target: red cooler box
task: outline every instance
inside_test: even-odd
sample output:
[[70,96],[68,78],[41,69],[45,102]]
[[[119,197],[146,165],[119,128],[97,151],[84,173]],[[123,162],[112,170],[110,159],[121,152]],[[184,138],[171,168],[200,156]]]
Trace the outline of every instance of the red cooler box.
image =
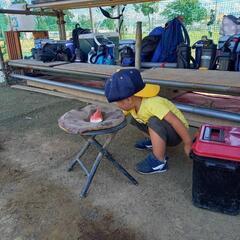
[[193,161],[192,198],[195,206],[233,215],[237,215],[240,211],[240,127],[217,126],[207,125],[203,125],[200,129],[192,147],[191,157]]

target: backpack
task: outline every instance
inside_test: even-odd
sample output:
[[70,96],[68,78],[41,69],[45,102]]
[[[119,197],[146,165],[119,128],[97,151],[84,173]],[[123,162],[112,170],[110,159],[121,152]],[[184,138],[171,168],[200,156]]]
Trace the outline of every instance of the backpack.
[[91,56],[90,58],[90,62],[94,64],[99,64],[114,65],[115,63],[113,55],[112,56],[110,48],[107,45],[103,44],[98,47],[98,50],[96,54]]
[[[114,65],[115,63],[114,53],[115,49],[115,44],[106,37],[104,35],[104,38],[100,41],[94,34],[94,41],[98,49],[96,53],[91,54],[91,56],[88,56],[91,63],[96,64],[101,64]],[[89,53],[90,55],[90,52]]]
[[186,29],[183,24],[178,18],[174,18],[174,19],[166,23],[165,27],[161,35],[161,39],[158,44],[154,52],[151,62],[167,62],[172,63],[177,62],[177,46],[182,43],[184,43],[188,46],[190,46],[190,41],[189,36]]
[[215,69],[217,65],[219,66],[218,68],[219,70],[230,71],[239,71],[239,65],[240,45],[240,34],[236,35],[234,35],[229,37],[228,39],[218,51],[217,56],[215,60]]
[[80,48],[79,39],[79,35],[82,34],[86,34],[91,33],[91,30],[87,29],[85,29],[81,28],[79,24],[76,24],[75,27],[72,32],[72,37],[73,43],[75,48]]
[[72,61],[74,57],[70,49],[65,46],[65,44],[55,42],[57,43],[46,43],[40,51],[41,51],[39,54],[39,60],[43,61],[43,62],[62,61]]
[[76,24],[75,27],[72,32],[72,38],[73,44],[75,49],[78,49],[77,53],[80,55],[76,57],[80,59],[79,60],[83,61],[84,63],[87,59],[87,57],[83,52],[82,50],[81,52],[79,40],[79,35],[83,34],[87,34],[92,32],[91,31],[90,29],[85,29],[81,28],[79,24]]
[[227,36],[235,35],[236,34],[240,34],[240,18],[238,18],[232,15],[224,15],[220,29],[220,35]]
[[203,39],[199,40],[193,44],[192,49],[195,49],[195,68],[197,69],[201,67],[202,68],[208,68],[209,70],[213,68],[214,60],[216,56],[216,50],[217,46],[214,43],[212,39],[208,39],[206,36],[202,36],[202,38]]
[[134,66],[135,62],[135,54],[132,48],[128,46],[124,46],[121,50],[120,53],[121,65],[124,66]]
[[141,61],[144,62],[150,62],[153,56],[153,54],[158,44],[161,39],[161,35],[164,29],[161,27],[157,27],[153,29],[148,36],[144,37],[142,41],[141,54]]

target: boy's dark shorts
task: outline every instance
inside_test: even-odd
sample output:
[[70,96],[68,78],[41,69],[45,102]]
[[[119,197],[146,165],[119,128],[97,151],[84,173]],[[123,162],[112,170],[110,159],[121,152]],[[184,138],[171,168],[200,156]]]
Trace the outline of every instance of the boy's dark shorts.
[[152,129],[166,142],[167,146],[175,146],[179,144],[182,141],[180,137],[172,126],[165,120],[161,120],[155,116],[150,118],[147,124],[140,123],[138,122],[133,118],[131,120],[131,124],[137,126],[140,130],[145,132],[149,134],[148,131],[148,127]]

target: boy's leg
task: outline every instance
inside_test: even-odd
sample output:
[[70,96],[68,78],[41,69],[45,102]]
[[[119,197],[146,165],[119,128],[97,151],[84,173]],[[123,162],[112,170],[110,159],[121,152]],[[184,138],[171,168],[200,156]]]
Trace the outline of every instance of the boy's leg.
[[146,124],[142,123],[140,123],[137,121],[132,117],[131,117],[130,121],[131,125],[132,125],[136,127],[140,130],[146,134],[144,135],[148,135],[148,126]]
[[152,144],[150,139],[149,136],[148,126],[145,124],[137,122],[132,116],[130,122],[133,126],[135,126],[136,127],[144,133],[145,137],[145,139],[138,140],[135,144],[135,148],[140,149],[138,150],[150,149],[152,148]]
[[[151,117],[148,122],[149,133],[150,135],[150,131],[155,133],[153,136],[153,140],[151,136],[151,140],[154,141],[158,141],[157,139],[157,135],[165,143],[165,147],[168,146],[175,146],[179,144],[182,141],[180,137],[172,126],[165,120],[160,120],[159,118],[155,117]],[[157,145],[156,143],[155,145]]]
[[164,160],[165,159],[165,155],[166,143],[153,129],[149,128],[149,133],[152,144],[152,150],[155,157],[160,160]]
[[174,146],[180,143],[181,139],[173,128],[169,123],[164,120],[161,120],[156,117],[151,117],[148,122],[149,132],[151,139],[153,147],[153,153],[150,153],[147,157],[147,158],[140,162],[136,165],[136,169],[139,173],[146,174],[150,174],[163,172],[167,170],[167,163],[165,155],[166,145]]

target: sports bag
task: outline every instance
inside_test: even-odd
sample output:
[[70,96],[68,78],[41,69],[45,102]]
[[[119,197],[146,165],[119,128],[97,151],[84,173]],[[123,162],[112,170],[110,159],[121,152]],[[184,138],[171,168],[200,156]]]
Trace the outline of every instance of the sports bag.
[[184,43],[188,46],[190,46],[190,39],[187,31],[182,22],[179,18],[174,18],[174,19],[166,23],[165,27],[161,35],[161,39],[158,44],[151,60],[153,62],[167,62],[172,63],[177,62],[177,46],[182,43]]
[[141,54],[141,61],[144,62],[150,62],[157,47],[161,39],[161,35],[164,29],[161,27],[157,27],[153,29],[148,36],[144,37],[142,41]]
[[135,62],[135,54],[132,48],[128,46],[124,46],[121,50],[120,53],[121,65],[124,66],[134,66]]

